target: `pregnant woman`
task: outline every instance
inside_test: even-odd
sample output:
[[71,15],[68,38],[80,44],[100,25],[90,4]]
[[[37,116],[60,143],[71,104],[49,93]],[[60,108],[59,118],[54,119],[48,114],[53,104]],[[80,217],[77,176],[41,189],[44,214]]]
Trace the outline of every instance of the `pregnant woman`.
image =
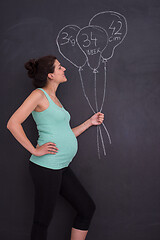
[[[91,220],[95,211],[95,203],[75,175],[69,165],[77,152],[77,136],[78,136],[92,125],[100,125],[104,119],[104,114],[99,112],[95,114],[90,118],[80,125],[71,129],[70,124],[70,115],[58,99],[56,95],[56,91],[60,83],[66,82],[67,79],[64,73],[66,69],[62,66],[55,56],[49,55],[36,60],[32,59],[25,64],[25,67],[28,71],[28,75],[32,80],[35,88],[11,117],[7,123],[7,127],[20,144],[31,153],[29,164],[29,168],[35,191],[35,204],[32,228],[31,231],[31,240],[47,240],[47,230],[53,216],[54,211],[58,194],[64,197],[72,206],[76,211],[76,215],[72,225],[71,236],[71,240],[85,240]],[[37,126],[39,136],[37,142],[37,147],[33,146],[27,137],[21,125],[31,113]]]

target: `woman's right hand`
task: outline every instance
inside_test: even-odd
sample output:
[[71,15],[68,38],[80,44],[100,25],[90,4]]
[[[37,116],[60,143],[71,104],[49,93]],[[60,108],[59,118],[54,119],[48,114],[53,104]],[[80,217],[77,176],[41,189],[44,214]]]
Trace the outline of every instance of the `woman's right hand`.
[[39,145],[38,143],[35,149],[35,153],[33,155],[37,156],[41,156],[47,154],[56,154],[58,151],[57,152],[58,148],[57,149],[56,144],[52,142],[48,142],[40,146]]

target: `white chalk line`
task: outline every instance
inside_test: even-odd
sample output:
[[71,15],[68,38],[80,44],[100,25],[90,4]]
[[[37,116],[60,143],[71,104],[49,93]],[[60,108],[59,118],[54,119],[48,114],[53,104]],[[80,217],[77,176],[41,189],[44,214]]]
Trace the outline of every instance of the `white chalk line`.
[[[96,113],[96,112],[93,108],[86,94],[82,78],[82,73],[81,75],[82,68],[79,68],[79,73],[82,86],[82,89],[85,97],[89,105],[93,112],[94,113]],[[106,155],[105,145],[104,144],[103,138],[100,127],[101,126],[97,126],[97,134],[98,134],[98,130],[100,131],[100,135],[102,143],[102,144],[104,155]],[[108,131],[104,123],[102,123],[103,126],[107,134],[109,141],[110,145],[111,143],[111,139]],[[98,155],[100,155],[99,150],[99,139],[97,135],[97,141]],[[95,100],[97,103],[96,92],[96,84],[95,85]],[[105,97],[103,94],[103,102],[104,104],[104,97]],[[97,105],[97,111],[98,113],[98,103]],[[103,82],[106,82],[106,78],[105,77],[105,81]],[[102,104],[101,109],[103,105],[103,104]],[[105,70],[107,69],[105,68],[104,68]],[[104,84],[106,85],[106,83],[104,83]],[[106,76],[106,72],[105,75]],[[94,78],[96,79],[96,77]],[[96,82],[95,80],[95,84]],[[104,92],[105,94],[105,91]],[[99,130],[98,128],[99,127]]]

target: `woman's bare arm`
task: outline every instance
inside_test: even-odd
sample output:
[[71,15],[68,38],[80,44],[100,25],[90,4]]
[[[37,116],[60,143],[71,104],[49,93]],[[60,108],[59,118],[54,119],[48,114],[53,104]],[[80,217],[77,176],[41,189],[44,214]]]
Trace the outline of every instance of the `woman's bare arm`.
[[22,104],[14,113],[10,118],[7,123],[7,128],[21,145],[25,148],[32,154],[34,154],[36,149],[29,140],[26,135],[21,124],[22,124],[36,107],[43,97],[43,93],[40,90],[36,89],[37,90],[33,90],[31,93],[25,100]]
[[76,137],[78,136],[90,127],[94,125],[99,125],[103,122],[104,118],[104,114],[100,112],[95,113],[92,117],[91,117],[83,123],[78,126],[74,128],[72,128],[72,130]]
[[87,120],[83,123],[80,125],[76,127],[72,128],[72,130],[76,137],[78,136],[90,127],[92,126],[91,120],[89,119]]

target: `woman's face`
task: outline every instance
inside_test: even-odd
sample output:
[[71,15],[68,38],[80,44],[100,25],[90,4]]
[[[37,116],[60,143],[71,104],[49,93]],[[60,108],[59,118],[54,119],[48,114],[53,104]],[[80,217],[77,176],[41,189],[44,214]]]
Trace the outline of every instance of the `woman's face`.
[[60,62],[56,59],[54,63],[55,68],[54,71],[53,75],[54,81],[58,82],[59,83],[67,81],[67,79],[64,73],[66,69],[62,66],[61,66]]

